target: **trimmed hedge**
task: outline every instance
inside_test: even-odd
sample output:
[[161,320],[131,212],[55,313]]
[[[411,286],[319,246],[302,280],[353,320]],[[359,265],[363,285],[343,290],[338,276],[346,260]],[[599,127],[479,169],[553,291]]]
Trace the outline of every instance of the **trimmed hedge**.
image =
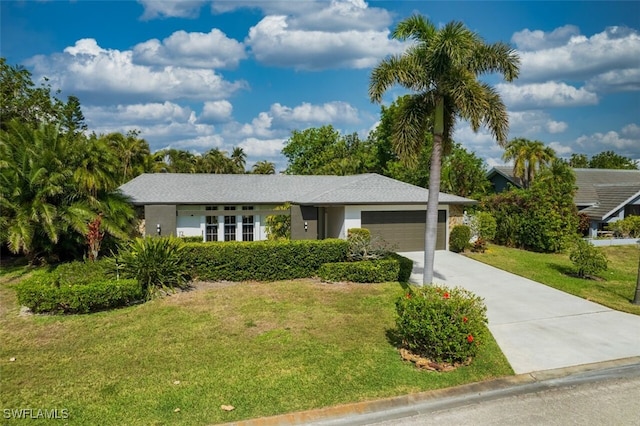
[[469,243],[471,236],[471,228],[466,225],[457,225],[452,228],[450,235],[449,242],[450,251],[457,253],[463,252],[471,244]]
[[413,262],[409,259],[396,254],[392,254],[386,258],[381,259],[350,262],[328,263],[322,265],[318,272],[318,276],[325,281],[347,281],[365,283],[374,283],[395,281],[406,282],[409,280],[413,266]]
[[191,277],[206,280],[218,280],[241,281],[251,280],[272,281],[299,278],[314,277],[323,263],[338,262],[346,259],[349,244],[346,240],[334,239],[319,240],[269,241],[209,243],[187,243],[181,252],[190,268]]
[[87,284],[72,285],[68,284],[58,284],[55,273],[41,273],[24,281],[17,286],[17,294],[20,304],[26,306],[36,313],[52,313],[81,314],[125,306],[143,300],[143,293],[141,285],[135,280],[128,279],[114,280],[104,279]]

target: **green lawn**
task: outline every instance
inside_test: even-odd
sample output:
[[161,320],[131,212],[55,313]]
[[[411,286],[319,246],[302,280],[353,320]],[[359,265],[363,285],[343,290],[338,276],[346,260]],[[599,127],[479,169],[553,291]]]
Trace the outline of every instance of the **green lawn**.
[[488,251],[482,254],[474,253],[467,254],[469,257],[555,288],[584,298],[617,310],[640,315],[640,307],[631,303],[634,295],[638,268],[638,259],[640,252],[636,246],[610,246],[601,248],[609,260],[608,270],[601,273],[598,280],[586,280],[571,276],[574,271],[572,263],[566,254],[549,254],[537,253],[494,245],[490,245]]
[[[401,360],[389,337],[394,324],[394,300],[406,291],[397,283],[375,285],[325,284],[310,279],[271,283],[210,284],[205,288],[110,312],[73,316],[20,316],[13,287],[20,278],[20,270],[6,271],[0,279],[0,378],[0,404],[3,409],[21,408],[68,409],[71,424],[130,425],[184,424],[189,425],[220,423],[454,386],[514,374],[494,341],[487,341],[473,365],[448,373],[422,372]],[[226,412],[219,409],[224,403],[236,407],[234,411]]]

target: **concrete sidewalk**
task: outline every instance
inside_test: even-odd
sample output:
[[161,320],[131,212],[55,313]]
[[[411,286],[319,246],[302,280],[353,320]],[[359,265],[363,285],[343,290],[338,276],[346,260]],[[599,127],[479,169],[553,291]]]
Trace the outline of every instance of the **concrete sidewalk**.
[[[491,332],[516,373],[520,374],[640,356],[640,316],[622,313],[468,258],[448,251],[436,251],[434,282],[465,288],[484,298]],[[415,262],[411,282],[421,283],[423,267],[423,252],[401,253]]]

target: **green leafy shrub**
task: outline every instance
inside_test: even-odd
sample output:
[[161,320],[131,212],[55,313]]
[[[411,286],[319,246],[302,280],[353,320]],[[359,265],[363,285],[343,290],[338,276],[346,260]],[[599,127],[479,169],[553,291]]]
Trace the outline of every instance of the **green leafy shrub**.
[[116,277],[115,268],[112,259],[107,258],[103,258],[95,261],[76,261],[62,264],[57,266],[53,272],[57,285],[80,285],[89,284],[94,282],[103,280],[106,278]]
[[497,229],[497,224],[496,220],[491,213],[481,211],[476,213],[472,217],[470,226],[472,233],[476,238],[472,247],[472,251],[485,253],[488,242],[494,239]]
[[359,237],[366,241],[370,241],[371,237],[371,234],[369,229],[363,228],[350,228],[347,232],[347,240],[354,238]]
[[325,281],[337,282],[340,281],[347,281],[363,283],[377,283],[382,282],[397,281],[399,272],[399,262],[392,259],[380,259],[376,260],[367,260],[351,262],[329,263],[323,264],[318,271],[318,276]]
[[349,246],[347,257],[349,261],[354,261],[380,259],[386,257],[392,251],[388,244],[378,237],[372,237],[368,229],[360,228],[352,228],[348,230],[347,239]]
[[318,275],[321,279],[332,282],[347,281],[365,283],[374,283],[396,281],[403,282],[407,282],[411,274],[413,263],[411,260],[399,255],[393,254],[383,259],[367,260],[351,262],[326,263],[322,265],[318,271]]
[[188,243],[181,252],[185,262],[189,265],[191,276],[206,280],[225,280],[236,281],[255,280],[272,281],[315,276],[321,265],[325,263],[345,261],[347,256],[348,244],[347,240],[334,239],[318,240],[270,241],[205,243]]
[[426,286],[421,288],[414,289],[397,300],[396,307],[397,316],[396,320],[397,332],[402,341],[403,346],[415,354],[429,359],[436,362],[464,363],[476,356],[479,345],[485,336],[487,323],[486,308],[482,299],[467,290],[460,288],[449,288],[441,286]]
[[179,237],[182,242],[186,243],[199,242],[203,242],[203,237],[201,236],[182,236],[184,237]]
[[640,216],[629,216],[624,219],[608,224],[609,229],[613,231],[617,234],[625,238],[635,238],[640,237]]
[[450,235],[449,242],[449,247],[451,251],[458,253],[463,252],[469,245],[469,241],[471,237],[471,228],[466,225],[457,225],[452,228]]
[[586,240],[581,239],[577,239],[569,254],[570,259],[576,268],[579,277],[583,278],[589,275],[595,275],[607,269],[608,265],[608,261],[605,254]]
[[118,260],[123,277],[136,279],[140,283],[148,298],[160,292],[174,291],[174,287],[183,287],[189,282],[188,263],[183,252],[184,245],[178,238],[170,237],[147,237],[145,238],[137,238],[129,243],[118,255]]
[[59,284],[55,273],[44,272],[37,274],[17,285],[17,294],[19,303],[36,313],[81,314],[116,308],[133,304],[143,299],[143,293],[141,285],[135,280],[125,280],[105,279],[83,284]]
[[286,214],[278,215],[268,215],[265,219],[265,228],[268,240],[276,241],[281,240],[290,240],[291,232],[291,218],[290,213],[291,203],[285,203],[284,205],[278,206],[274,209],[286,212]]

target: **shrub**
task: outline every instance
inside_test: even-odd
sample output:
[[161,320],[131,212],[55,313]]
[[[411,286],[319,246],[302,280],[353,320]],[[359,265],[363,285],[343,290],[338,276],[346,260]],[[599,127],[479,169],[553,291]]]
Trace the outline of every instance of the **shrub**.
[[266,241],[246,242],[196,243],[187,243],[182,253],[183,257],[188,265],[192,276],[207,280],[227,280],[234,281],[257,280],[271,281],[315,276],[321,265],[325,263],[346,261],[348,246],[348,241],[337,239],[327,239],[325,240]]
[[457,225],[452,228],[450,235],[449,243],[450,251],[458,253],[463,252],[469,245],[469,241],[471,237],[471,230],[469,226],[465,225]]
[[55,268],[53,273],[56,285],[79,285],[90,284],[94,282],[99,281],[116,276],[115,266],[112,259],[106,258],[94,261],[76,261],[62,264]]
[[268,215],[265,219],[265,228],[268,240],[278,241],[279,240],[289,240],[291,233],[291,218],[290,213],[291,203],[286,203],[274,209],[286,212],[286,214],[278,215]]
[[124,250],[119,251],[118,258],[123,278],[136,278],[149,298],[162,291],[174,291],[174,287],[184,287],[189,279],[188,264],[183,252],[184,245],[179,239],[172,237],[148,237],[144,238],[137,238],[129,243]]
[[413,263],[411,260],[396,254],[390,254],[387,258],[381,259],[350,262],[328,263],[323,264],[318,271],[318,276],[325,281],[348,281],[364,283],[374,283],[395,281],[406,282],[409,280],[412,271]]
[[604,253],[587,241],[581,239],[577,239],[569,254],[570,259],[576,268],[578,276],[582,278],[586,277],[588,275],[594,275],[606,270],[608,261]]
[[392,259],[380,259],[376,260],[367,260],[351,262],[329,263],[323,264],[318,271],[318,276],[325,281],[349,281],[363,283],[374,283],[394,281],[398,281],[399,269],[399,262]]
[[609,229],[613,231],[623,237],[628,238],[633,238],[640,237],[640,216],[629,216],[624,219],[608,224]]
[[182,242],[186,243],[199,242],[203,242],[203,237],[201,236],[182,236],[184,237],[179,237]]
[[369,230],[362,228],[352,228],[348,230],[348,235],[347,240],[349,244],[347,259],[351,261],[381,259],[387,256],[392,251],[388,244],[378,237],[377,236],[372,238]]
[[366,241],[370,241],[371,239],[371,234],[369,229],[363,228],[350,228],[347,232],[347,240],[349,240],[353,238],[360,237],[364,240]]
[[104,279],[85,284],[58,284],[56,274],[47,272],[37,274],[17,285],[17,294],[19,303],[27,307],[36,313],[53,313],[80,314],[116,308],[132,304],[144,299],[141,285],[135,280],[112,280]]
[[482,299],[465,289],[436,286],[427,286],[420,288],[414,289],[397,300],[396,305],[397,316],[396,320],[397,332],[402,341],[403,346],[415,354],[429,359],[436,362],[461,363],[467,362],[477,354],[478,347],[485,335],[487,322],[486,309]]
[[485,212],[478,212],[472,216],[470,227],[472,231],[472,233],[476,238],[473,245],[472,250],[476,252],[484,252],[486,249],[487,242],[493,240],[496,234],[497,228],[497,224],[496,220],[491,213]]

